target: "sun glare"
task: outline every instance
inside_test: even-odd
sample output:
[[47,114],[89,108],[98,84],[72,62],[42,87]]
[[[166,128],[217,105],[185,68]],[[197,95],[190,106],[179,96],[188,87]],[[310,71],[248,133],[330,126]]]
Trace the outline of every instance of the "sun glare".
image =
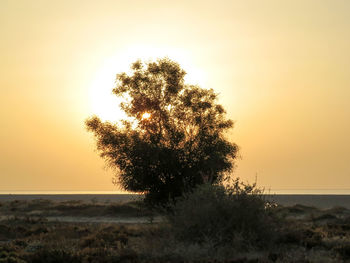
[[145,119],[149,119],[151,116],[151,114],[147,112],[146,112],[144,113],[143,113],[142,117],[143,121]]
[[[180,65],[187,73],[185,77],[185,82],[189,84],[198,85],[204,88],[206,81],[204,72],[195,66],[191,59],[191,55],[182,50],[176,49],[140,45],[127,48],[105,59],[96,69],[96,73],[93,77],[89,93],[91,113],[96,115],[105,121],[117,121],[126,118],[125,113],[118,108],[121,100],[111,93],[114,87],[116,74],[123,72],[130,73],[130,65],[138,59],[140,59],[147,62],[159,58],[167,57],[172,60],[179,63]],[[143,119],[149,118],[151,116],[144,113]]]

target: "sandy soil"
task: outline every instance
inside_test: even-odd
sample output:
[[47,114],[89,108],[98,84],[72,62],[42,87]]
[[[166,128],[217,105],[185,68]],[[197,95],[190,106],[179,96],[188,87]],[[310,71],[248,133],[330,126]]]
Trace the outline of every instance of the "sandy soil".
[[155,222],[159,222],[163,219],[161,217],[157,217],[152,219],[148,217],[126,217],[128,218],[122,217],[83,217],[63,216],[50,216],[45,218],[49,221],[60,222],[81,223],[116,223],[139,224]]

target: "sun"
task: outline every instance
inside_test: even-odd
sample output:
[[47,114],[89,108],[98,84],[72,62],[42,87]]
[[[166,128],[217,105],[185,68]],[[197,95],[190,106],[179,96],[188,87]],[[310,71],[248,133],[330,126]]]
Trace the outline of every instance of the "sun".
[[[116,74],[123,72],[130,73],[130,65],[137,60],[140,59],[145,62],[160,58],[167,57],[172,60],[179,63],[181,68],[183,68],[187,73],[185,77],[185,83],[197,85],[205,88],[206,81],[204,71],[200,70],[191,59],[191,55],[182,50],[174,48],[169,48],[144,45],[138,45],[126,48],[104,59],[101,64],[96,66],[96,73],[92,78],[91,85],[89,89],[89,98],[90,110],[92,114],[96,115],[104,121],[110,121],[115,122],[127,118],[126,114],[118,107],[122,100],[118,98],[111,92],[114,87]],[[145,115],[144,119],[148,118],[151,116]]]
[[151,114],[147,112],[146,112],[142,114],[142,120],[149,119],[151,116]]

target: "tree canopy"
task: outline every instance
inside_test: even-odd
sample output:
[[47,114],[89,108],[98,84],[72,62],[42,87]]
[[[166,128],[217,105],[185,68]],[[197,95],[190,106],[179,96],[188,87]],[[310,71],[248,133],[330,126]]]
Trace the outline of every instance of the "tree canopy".
[[116,85],[112,92],[117,96],[124,98],[124,102],[119,105],[129,118],[118,123],[102,122],[98,117],[94,116],[85,121],[88,130],[94,133],[100,155],[111,167],[116,168],[116,181],[123,189],[134,192],[144,193],[147,200],[157,203],[166,201],[181,195],[185,191],[205,182],[214,183],[221,182],[226,174],[232,170],[238,147],[225,138],[225,132],[233,126],[233,121],[226,119],[226,111],[217,101],[217,94],[213,91],[184,83],[185,72],[177,63],[166,58],[155,61],[144,63],[138,60],[131,67],[131,74],[121,73],[116,76]]

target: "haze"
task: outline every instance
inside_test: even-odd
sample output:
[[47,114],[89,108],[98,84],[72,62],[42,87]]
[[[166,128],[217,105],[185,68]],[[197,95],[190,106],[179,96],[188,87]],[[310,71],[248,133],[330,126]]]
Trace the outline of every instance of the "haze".
[[104,169],[104,164],[95,151],[94,141],[84,127],[84,120],[95,113],[105,120],[121,118],[116,101],[111,94],[115,74],[128,69],[128,64],[137,58],[154,58],[166,56],[178,62],[188,72],[187,81],[214,90],[220,94],[219,99],[235,123],[235,127],[229,137],[240,146],[241,157],[233,175],[252,182],[257,175],[259,185],[277,191],[350,192],[350,50],[350,2],[345,0],[241,1],[20,1],[5,1],[0,2],[0,87],[1,91],[0,168],[0,191],[111,191],[117,189],[112,183],[112,171]]

